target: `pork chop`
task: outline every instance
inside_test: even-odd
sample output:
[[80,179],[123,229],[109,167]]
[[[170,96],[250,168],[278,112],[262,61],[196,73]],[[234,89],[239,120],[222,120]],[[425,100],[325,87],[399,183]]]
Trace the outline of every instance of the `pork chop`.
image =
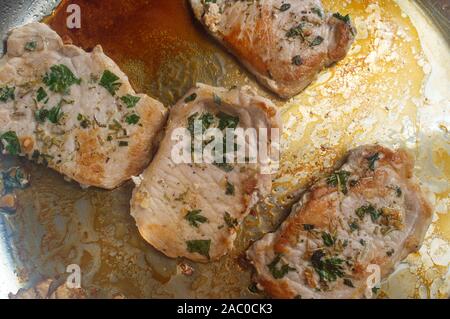
[[279,298],[361,298],[368,286],[368,277],[375,273],[373,266],[378,267],[380,279],[386,278],[407,255],[418,250],[430,224],[432,211],[413,176],[413,159],[403,150],[395,152],[380,146],[364,146],[351,151],[345,164],[331,176],[321,180],[305,193],[277,232],[266,235],[249,249],[248,256],[256,269],[256,283],[271,296]]
[[3,153],[24,156],[46,165],[83,185],[112,189],[141,172],[148,165],[166,120],[167,112],[162,104],[144,94],[136,94],[125,75],[113,61],[104,54],[100,46],[95,47],[91,54],[73,45],[65,45],[60,37],[45,24],[31,23],[12,31],[7,41],[7,52],[0,61],[0,137]]
[[197,18],[215,38],[219,41],[247,67],[257,78],[259,82],[283,98],[289,98],[299,93],[309,85],[323,68],[341,60],[346,56],[355,37],[356,31],[352,24],[348,15],[344,16],[338,13],[330,14],[324,9],[320,0],[264,0],[258,1],[218,0],[214,1],[196,0],[189,0]]
[[[273,136],[271,130],[280,128],[277,110],[271,102],[245,89],[236,88],[229,90],[199,84],[172,108],[165,137],[153,161],[138,181],[131,202],[131,212],[144,239],[169,257],[186,257],[194,261],[204,262],[218,259],[232,249],[238,227],[260,196],[268,195],[271,190],[271,175],[262,172],[259,159],[251,163],[231,163],[216,161],[197,163],[181,162],[173,157],[178,152],[176,146],[179,140],[174,138],[176,131],[181,128],[192,135],[195,120],[203,126],[204,134],[208,133],[207,129],[217,129],[223,131],[227,129],[269,128],[269,144]],[[182,147],[191,156],[192,141]],[[247,142],[239,144],[247,148]],[[202,145],[210,145],[210,140]]]

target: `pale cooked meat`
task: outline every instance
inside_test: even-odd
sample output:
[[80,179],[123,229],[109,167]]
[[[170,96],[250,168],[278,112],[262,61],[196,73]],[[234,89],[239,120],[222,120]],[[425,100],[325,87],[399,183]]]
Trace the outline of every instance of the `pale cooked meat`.
[[271,189],[271,174],[262,175],[260,162],[255,163],[233,164],[225,163],[177,164],[172,157],[172,151],[177,140],[172,140],[172,134],[179,128],[190,128],[194,120],[200,120],[204,128],[232,129],[237,128],[262,128],[275,129],[280,127],[277,110],[269,100],[259,97],[244,89],[234,89],[228,90],[199,84],[172,108],[165,137],[153,161],[143,175],[134,192],[131,202],[131,212],[144,239],[169,257],[186,257],[192,260],[203,262],[217,259],[226,254],[233,246],[237,228],[260,196],[268,195]]
[[102,52],[102,48],[98,45],[90,54],[73,45],[64,45],[60,37],[45,24],[33,23],[13,30],[8,38],[6,55],[0,60],[0,136],[3,152],[27,157],[43,163],[83,185],[112,189],[141,172],[148,165],[166,119],[167,112],[161,103],[143,94],[137,94],[132,88],[127,77],[112,60]]
[[262,84],[282,97],[289,98],[299,93],[309,85],[323,68],[341,60],[346,56],[355,37],[356,32],[350,21],[349,16],[344,16],[338,13],[330,14],[324,9],[320,0],[264,0],[258,1],[220,0],[214,1],[190,0],[195,15],[212,35],[217,39],[247,67],[257,78]]
[[380,146],[364,146],[351,151],[347,161],[341,168],[328,178],[320,181],[307,191],[277,232],[268,234],[249,249],[248,256],[256,269],[255,281],[270,295],[279,298],[361,298],[367,286],[367,278],[374,273],[371,269],[366,273],[368,265],[378,265],[381,272],[381,279],[386,278],[409,253],[417,251],[420,247],[431,220],[431,209],[413,176],[413,159],[403,150],[395,152]]

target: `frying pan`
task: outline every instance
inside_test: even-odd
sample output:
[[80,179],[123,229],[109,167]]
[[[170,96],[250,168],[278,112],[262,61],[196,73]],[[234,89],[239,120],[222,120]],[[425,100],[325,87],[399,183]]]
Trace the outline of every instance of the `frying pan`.
[[[373,105],[360,113],[350,113],[364,127],[362,132],[352,136],[348,122],[329,123],[324,115],[329,103],[340,106],[343,102],[332,96],[323,99],[323,106],[312,108],[318,91],[326,95],[327,84],[333,83],[334,71],[323,71],[316,83],[293,101],[281,101],[262,89],[237,61],[211,40],[194,20],[185,0],[160,1],[154,0],[145,8],[154,19],[170,14],[182,21],[170,31],[171,25],[163,25],[157,30],[140,30],[141,34],[152,33],[146,40],[154,55],[140,54],[136,51],[119,50],[110,41],[119,35],[111,33],[97,38],[90,33],[84,38],[83,27],[80,31],[56,30],[89,49],[96,43],[102,44],[107,54],[111,55],[126,72],[137,89],[158,98],[167,105],[174,103],[196,81],[223,86],[247,84],[257,87],[261,94],[271,98],[281,107],[286,128],[284,166],[275,183],[275,195],[259,206],[256,214],[246,220],[236,242],[236,251],[214,264],[198,265],[185,260],[168,259],[141,240],[128,212],[132,186],[131,182],[111,192],[95,189],[85,190],[47,169],[20,159],[0,157],[0,168],[19,165],[31,174],[31,187],[18,193],[19,207],[14,216],[0,216],[0,299],[48,278],[62,284],[67,276],[67,265],[78,264],[82,270],[82,285],[89,297],[166,298],[258,298],[262,296],[247,289],[251,283],[251,270],[241,255],[250,242],[275,229],[285,217],[298,191],[305,188],[318,174],[329,170],[350,146],[379,141],[393,147],[402,146],[414,150],[417,160],[417,174],[436,207],[434,222],[420,252],[411,255],[383,285],[380,297],[393,298],[448,298],[450,292],[449,247],[450,230],[449,193],[449,101],[448,86],[450,79],[450,4],[448,0],[418,1],[397,0],[405,14],[398,14],[398,18],[412,38],[409,45],[394,48],[401,53],[404,48],[415,53],[412,69],[417,70],[411,78],[407,78],[400,68],[395,75],[384,75],[384,70],[375,71],[381,78],[374,77],[370,83],[396,81],[409,82],[404,88],[418,93],[411,93],[407,100],[401,100],[399,93],[389,112],[405,112],[393,119],[369,113]],[[63,1],[56,14],[51,14],[61,1],[55,0],[1,0],[0,5],[0,34],[4,39],[11,28],[44,19],[54,27],[61,27],[58,21],[69,1]],[[93,22],[101,10],[110,10],[116,1],[94,1],[72,1],[92,7],[86,20]],[[324,150],[317,146],[322,132],[319,128],[340,131],[344,136]],[[362,94],[372,96],[375,106],[384,104],[383,92]],[[132,17],[120,19],[120,12],[114,16],[126,34],[127,21],[137,20]],[[389,0],[379,0],[380,8],[393,8],[396,13],[400,9]],[[361,38],[350,55],[356,55],[369,43]],[[195,270],[192,276],[184,276],[181,270],[187,264]],[[350,98],[358,102],[359,93],[350,93]],[[319,162],[318,166],[308,167],[310,161]],[[371,123],[376,118],[383,128]],[[336,113],[337,120],[348,116]],[[145,1],[130,1],[137,6]],[[361,1],[367,6],[374,1]],[[355,79],[361,85],[365,80]]]

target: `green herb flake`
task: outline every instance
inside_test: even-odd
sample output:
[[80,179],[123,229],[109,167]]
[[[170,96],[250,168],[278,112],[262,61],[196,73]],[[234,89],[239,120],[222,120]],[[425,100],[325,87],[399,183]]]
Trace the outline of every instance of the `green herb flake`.
[[303,62],[301,56],[299,55],[297,55],[293,57],[292,60],[292,64],[298,66],[302,65]]
[[369,168],[371,171],[375,171],[376,162],[380,159],[380,155],[381,154],[377,153],[372,156],[368,157],[367,159],[369,163]]
[[120,100],[125,104],[127,108],[131,108],[135,107],[140,100],[142,98],[135,96],[133,96],[129,94],[126,95],[121,97]]
[[226,183],[226,190],[225,194],[230,196],[234,196],[235,194],[235,186],[231,183],[228,181]]
[[35,117],[38,122],[43,123],[47,119],[49,112],[47,109],[40,109],[35,112]]
[[323,13],[321,9],[316,7],[313,7],[311,10],[312,12],[316,14],[321,18],[323,17]]
[[136,114],[132,114],[128,115],[125,119],[125,122],[130,125],[134,125],[138,123],[140,119],[140,116]]
[[48,95],[43,87],[40,87],[37,91],[36,101],[37,100],[39,102],[43,101],[43,100],[47,99]]
[[21,147],[19,139],[15,131],[8,131],[0,136],[0,141],[2,145],[3,148],[11,155],[19,155],[21,152]]
[[353,221],[349,223],[349,225],[351,232],[353,232],[359,230],[359,223],[358,225],[357,221]]
[[239,123],[239,117],[235,117],[225,113],[221,112],[216,116],[219,118],[219,123],[218,128],[221,130],[227,129],[228,128],[232,129],[236,129]]
[[53,107],[48,111],[47,118],[51,123],[55,124],[59,124],[59,122],[63,116],[64,114],[61,110],[61,103],[57,104],[59,105]]
[[348,177],[352,174],[346,171],[340,171],[336,172],[327,179],[327,184],[336,187],[338,187],[340,191],[344,194],[347,194],[348,191],[347,184]]
[[238,220],[236,218],[232,218],[230,214],[227,212],[225,212],[224,219],[225,222],[230,229],[234,229],[235,228],[238,226]]
[[9,99],[14,100],[15,98],[15,87],[10,87],[6,86],[1,88],[0,89],[0,102],[6,103]]
[[303,224],[303,227],[305,231],[310,231],[314,229],[315,227],[314,225],[310,224]]
[[312,254],[311,261],[312,265],[316,272],[320,276],[321,281],[328,282],[332,282],[344,276],[344,270],[342,264],[345,262],[342,259],[333,257],[331,258],[325,258],[325,253],[321,250],[317,250]]
[[351,20],[350,16],[349,14],[345,15],[345,16],[341,14],[338,12],[336,13],[334,13],[333,16],[334,17],[348,24],[350,24]]
[[26,51],[35,51],[37,47],[37,42],[35,41],[31,41],[26,43],[24,48],[25,48]]
[[186,103],[189,103],[195,101],[197,97],[197,95],[198,94],[194,93],[184,99],[185,104]]
[[66,66],[62,64],[58,65],[55,65],[50,68],[50,72],[46,73],[43,79],[44,84],[46,84],[52,92],[66,94],[69,92],[69,89],[72,85],[81,83],[81,79],[76,78],[72,71]]
[[353,283],[350,279],[346,278],[347,279],[344,279],[343,283],[347,286],[352,288],[356,288],[355,287]]
[[105,88],[110,94],[114,96],[122,84],[119,82],[120,78],[109,70],[105,70],[103,73],[99,83],[99,85]]
[[362,206],[355,211],[356,215],[362,220],[365,216],[369,214],[370,215],[373,222],[375,222],[380,218],[382,214],[380,210],[377,210],[374,206],[370,205],[366,205]]
[[127,147],[129,144],[127,141],[119,141],[119,147]]
[[186,241],[187,247],[188,252],[193,253],[197,253],[208,258],[209,259],[210,258],[209,253],[211,244],[211,240],[189,240],[191,241]]
[[300,24],[296,26],[289,29],[286,33],[286,37],[288,38],[292,38],[299,37],[299,36],[304,40],[303,28],[302,24]]
[[333,246],[335,242],[335,238],[330,234],[326,232],[323,232],[322,235],[322,239],[325,246],[329,247]]
[[296,269],[291,267],[287,264],[282,264],[279,268],[278,265],[281,261],[282,255],[278,254],[271,263],[267,265],[268,268],[272,275],[275,279],[281,279],[287,275],[290,271],[295,271]]
[[322,43],[324,40],[324,38],[320,36],[316,36],[310,44],[310,47],[318,46],[318,45],[322,44]]
[[284,3],[284,5],[283,3],[279,9],[279,11],[283,12],[287,11],[291,8],[291,4],[287,3]]
[[201,224],[207,222],[208,220],[207,218],[201,215],[200,215],[202,211],[200,210],[192,210],[190,211],[189,211],[185,217],[185,218],[189,223],[192,226],[198,228],[200,223]]

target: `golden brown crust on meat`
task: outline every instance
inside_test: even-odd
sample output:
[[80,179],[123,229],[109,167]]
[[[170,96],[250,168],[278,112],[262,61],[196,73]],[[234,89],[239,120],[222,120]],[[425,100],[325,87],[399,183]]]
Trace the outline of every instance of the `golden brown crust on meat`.
[[97,137],[96,129],[85,131],[80,130],[77,135],[77,141],[79,148],[76,158],[77,169],[73,177],[82,184],[89,185],[101,185],[105,175],[104,167],[107,157],[103,154],[97,151],[99,148]]

